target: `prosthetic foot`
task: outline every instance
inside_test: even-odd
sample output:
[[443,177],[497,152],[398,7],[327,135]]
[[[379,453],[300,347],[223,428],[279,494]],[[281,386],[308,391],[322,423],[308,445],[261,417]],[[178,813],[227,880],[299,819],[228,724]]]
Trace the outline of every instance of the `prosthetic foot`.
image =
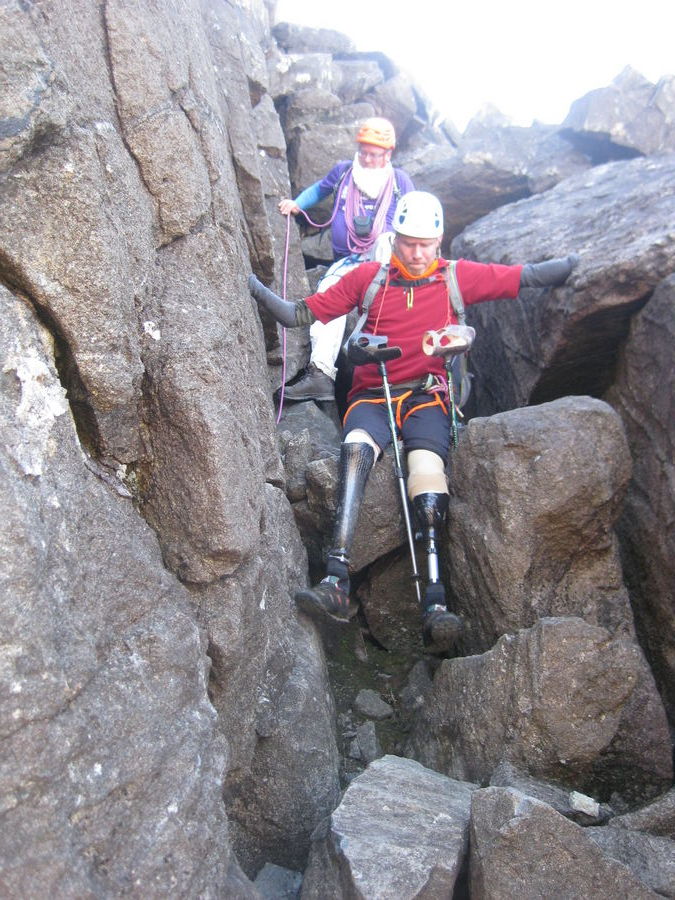
[[460,618],[447,610],[444,587],[439,578],[437,541],[438,533],[444,522],[448,506],[448,495],[444,493],[426,492],[416,495],[413,499],[413,509],[427,544],[428,575],[429,582],[425,589],[422,607],[423,642],[427,652],[435,654],[445,652],[452,649],[463,629],[463,624]]
[[347,622],[356,612],[356,607],[350,604],[349,593],[349,555],[367,480],[375,459],[374,447],[366,443],[346,442],[341,445],[339,468],[338,498],[332,548],[328,554],[326,577],[318,584],[309,589],[299,590],[295,595],[295,602],[302,611],[315,618],[323,618],[339,622]]

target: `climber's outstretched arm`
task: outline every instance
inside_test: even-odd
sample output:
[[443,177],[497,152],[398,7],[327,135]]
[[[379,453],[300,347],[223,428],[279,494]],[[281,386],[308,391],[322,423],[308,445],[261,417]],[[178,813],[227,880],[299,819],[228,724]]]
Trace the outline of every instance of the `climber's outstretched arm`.
[[284,300],[260,282],[252,273],[248,280],[249,291],[258,304],[266,309],[278,323],[289,328],[312,324],[316,318],[303,299],[295,301]]
[[520,281],[521,287],[535,287],[558,286],[565,282],[579,261],[579,256],[575,253],[566,257],[549,260],[539,263],[523,265]]

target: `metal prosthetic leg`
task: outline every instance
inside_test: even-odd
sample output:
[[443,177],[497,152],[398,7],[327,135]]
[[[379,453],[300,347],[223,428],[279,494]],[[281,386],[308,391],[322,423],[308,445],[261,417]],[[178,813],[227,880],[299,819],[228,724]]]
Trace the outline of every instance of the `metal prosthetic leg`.
[[348,621],[353,614],[349,600],[349,556],[367,480],[375,460],[375,452],[372,446],[366,443],[342,443],[341,448],[338,477],[338,495],[332,545],[328,553],[326,576],[317,586],[296,592],[295,601],[302,610],[310,615],[341,621]]
[[425,646],[429,652],[439,653],[449,650],[455,643],[463,628],[462,619],[446,610],[445,589],[439,578],[438,549],[437,541],[447,513],[449,498],[447,493],[425,492],[416,495],[412,501],[413,508],[417,522],[422,530],[426,545],[428,576],[428,581],[422,602],[423,638]]

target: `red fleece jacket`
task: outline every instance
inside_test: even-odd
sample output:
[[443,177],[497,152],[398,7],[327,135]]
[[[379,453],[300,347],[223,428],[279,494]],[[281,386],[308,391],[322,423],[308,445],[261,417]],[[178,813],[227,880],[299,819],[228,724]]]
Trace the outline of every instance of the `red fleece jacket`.
[[[363,330],[368,333],[387,336],[389,346],[400,346],[403,356],[387,363],[387,376],[392,385],[423,377],[429,373],[444,375],[443,358],[424,355],[422,347],[423,334],[429,330],[436,330],[458,321],[449,300],[446,284],[442,271],[447,265],[447,260],[441,260],[433,282],[413,288],[411,297],[405,283],[387,284],[380,289],[373,299]],[[478,263],[461,259],[457,263],[456,273],[465,306],[486,301],[517,297],[522,265],[511,266]],[[358,307],[380,266],[378,262],[366,262],[347,273],[331,288],[306,298],[307,305],[319,321],[325,323]],[[380,387],[382,383],[378,368],[375,364],[356,366],[349,398],[366,389]],[[396,281],[402,277],[394,265],[389,269],[390,281]]]

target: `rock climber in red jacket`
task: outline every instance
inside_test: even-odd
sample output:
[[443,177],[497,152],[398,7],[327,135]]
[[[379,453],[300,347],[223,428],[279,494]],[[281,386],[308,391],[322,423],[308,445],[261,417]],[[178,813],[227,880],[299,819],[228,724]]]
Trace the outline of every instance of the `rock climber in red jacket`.
[[[374,336],[386,336],[388,347],[400,347],[400,356],[386,362],[395,421],[407,455],[407,493],[419,524],[428,542],[445,520],[449,500],[445,468],[452,436],[443,357],[424,352],[425,333],[442,330],[458,320],[450,299],[446,270],[450,263],[439,256],[444,222],[439,200],[428,192],[410,191],[399,200],[394,217],[393,253],[384,280],[371,301],[362,331]],[[314,587],[296,592],[296,603],[308,614],[346,622],[354,612],[349,599],[349,558],[358,515],[369,473],[393,438],[379,368],[374,362],[356,366],[343,424],[336,517],[325,578]],[[567,279],[577,261],[575,255],[533,264],[513,265],[484,264],[461,259],[455,263],[456,279],[465,305],[516,296],[521,287],[559,286]],[[376,262],[364,262],[329,289],[295,302],[283,300],[250,275],[249,285],[252,296],[287,328],[317,321],[326,322],[360,306],[381,266]],[[433,653],[451,649],[462,628],[461,620],[447,609],[444,588],[438,577],[436,562],[430,559],[429,580],[422,599],[422,623],[424,643]]]

